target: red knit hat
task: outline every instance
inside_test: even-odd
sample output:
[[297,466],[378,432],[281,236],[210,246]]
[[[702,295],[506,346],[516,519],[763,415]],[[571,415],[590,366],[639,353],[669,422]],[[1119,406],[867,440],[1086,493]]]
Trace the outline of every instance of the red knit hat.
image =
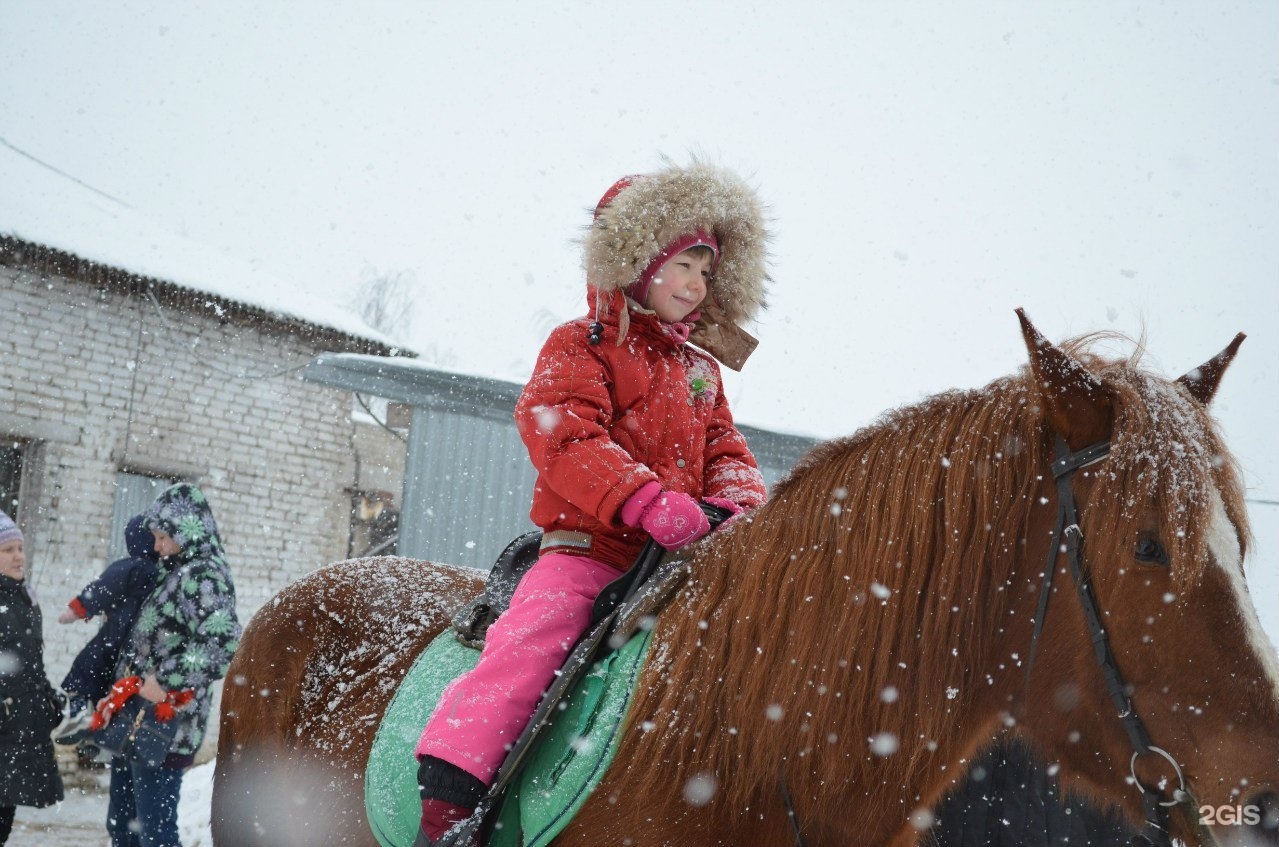
[[644,175],[627,175],[616,181],[605,193],[597,204],[594,213],[594,219],[598,219],[603,210],[611,203],[622,190],[628,187],[637,180],[642,179]]

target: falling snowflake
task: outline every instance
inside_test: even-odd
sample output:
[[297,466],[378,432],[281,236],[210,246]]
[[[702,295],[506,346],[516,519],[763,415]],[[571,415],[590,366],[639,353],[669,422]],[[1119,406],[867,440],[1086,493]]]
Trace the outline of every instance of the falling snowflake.
[[548,435],[553,433],[560,420],[560,413],[549,406],[536,406],[533,410],[538,431],[543,434]]
[[869,740],[871,752],[877,756],[888,756],[898,751],[900,743],[897,735],[889,732],[883,732],[876,735]]
[[909,817],[909,821],[912,827],[918,831],[924,831],[930,829],[935,822],[935,818],[931,810],[923,807],[919,807],[914,810]]
[[717,790],[717,780],[712,774],[701,773],[693,776],[685,782],[683,793],[684,799],[691,805],[699,808],[708,804],[713,798]]

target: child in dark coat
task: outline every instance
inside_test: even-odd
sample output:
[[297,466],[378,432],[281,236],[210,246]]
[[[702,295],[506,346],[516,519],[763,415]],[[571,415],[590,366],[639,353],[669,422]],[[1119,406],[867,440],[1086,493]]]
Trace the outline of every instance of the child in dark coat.
[[86,585],[59,615],[58,622],[65,624],[102,615],[104,619],[97,633],[78,654],[61,685],[69,698],[68,716],[55,732],[55,739],[60,743],[74,743],[88,726],[94,704],[109,692],[121,651],[128,638],[140,606],[156,586],[159,569],[153,534],[146,527],[143,516],[137,515],[128,522],[125,532],[127,556],[110,564],[98,578]]

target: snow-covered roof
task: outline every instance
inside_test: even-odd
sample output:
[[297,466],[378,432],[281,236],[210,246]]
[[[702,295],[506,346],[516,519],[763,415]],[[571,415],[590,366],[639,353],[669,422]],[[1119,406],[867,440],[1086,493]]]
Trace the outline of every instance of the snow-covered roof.
[[217,302],[208,305],[230,306],[282,321],[318,327],[362,342],[359,346],[385,352],[400,345],[361,320],[354,312],[305,289],[300,285],[261,270],[230,255],[184,237],[116,199],[18,149],[0,137],[0,239],[20,242],[113,270],[123,277],[200,293]]

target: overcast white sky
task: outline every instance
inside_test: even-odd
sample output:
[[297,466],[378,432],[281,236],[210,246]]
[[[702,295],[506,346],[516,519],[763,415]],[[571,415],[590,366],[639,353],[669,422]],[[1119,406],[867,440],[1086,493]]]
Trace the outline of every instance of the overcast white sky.
[[[819,436],[849,433],[888,408],[950,386],[979,386],[1025,362],[1013,309],[1023,305],[1051,339],[1102,328],[1147,335],[1152,363],[1171,376],[1198,365],[1242,330],[1250,335],[1215,404],[1256,499],[1279,500],[1279,390],[1279,3],[1249,3],[740,3],[110,3],[0,0],[0,138],[187,234],[297,282],[305,296],[347,297],[367,269],[411,273],[419,288],[415,332],[406,341],[440,364],[522,381],[547,330],[585,307],[576,238],[597,198],[616,177],[697,153],[747,174],[769,204],[775,225],[773,307],[755,329],[763,344],[729,392],[740,421]],[[1275,521],[1274,507],[1254,511],[1254,520]]]

